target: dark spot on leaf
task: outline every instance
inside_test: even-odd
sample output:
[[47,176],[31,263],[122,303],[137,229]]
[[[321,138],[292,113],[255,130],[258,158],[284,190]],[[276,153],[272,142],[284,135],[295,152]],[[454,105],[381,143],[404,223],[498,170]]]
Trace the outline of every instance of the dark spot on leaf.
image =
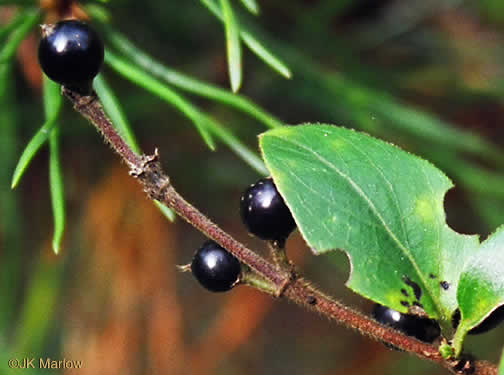
[[448,290],[450,286],[450,284],[446,281],[442,281],[441,280],[440,285],[444,290]]
[[435,279],[436,277],[437,276],[432,273],[430,273],[429,276],[431,279]]
[[422,291],[419,285],[413,281],[408,277],[404,275],[403,278],[402,278],[405,283],[412,288],[415,296],[416,300],[420,300],[422,295]]
[[409,293],[404,289],[401,289],[401,293],[406,297],[409,297]]
[[404,307],[409,307],[410,305],[410,303],[406,301],[400,301],[401,305],[406,306]]
[[312,296],[308,296],[307,299],[307,303],[312,306],[317,304],[317,300],[316,298]]
[[461,318],[461,314],[459,309],[457,309],[453,314],[451,319],[452,321],[452,326],[455,330],[458,326]]

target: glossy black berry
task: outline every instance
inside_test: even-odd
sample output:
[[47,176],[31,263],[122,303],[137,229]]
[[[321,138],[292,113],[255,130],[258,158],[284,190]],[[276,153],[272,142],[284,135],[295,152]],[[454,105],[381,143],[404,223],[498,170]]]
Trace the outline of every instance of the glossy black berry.
[[[485,333],[489,331],[497,326],[504,321],[504,305],[496,309],[484,320],[479,325],[468,331],[468,334],[475,335]],[[452,324],[453,328],[457,328],[460,321],[460,310],[457,309],[452,317]]]
[[262,179],[249,187],[242,195],[240,205],[240,210],[242,219],[249,232],[264,240],[276,240],[281,241],[285,240],[294,229],[296,225],[290,211],[275,186],[272,179]]
[[230,253],[215,242],[210,240],[202,245],[195,254],[191,264],[191,270],[193,274],[203,287],[213,292],[222,292],[230,290],[237,283],[241,270],[241,266],[239,260]]
[[387,325],[402,332],[407,335],[414,337],[423,342],[432,343],[438,336],[439,338],[441,332],[439,324],[434,320],[427,318],[409,314],[404,314],[390,308],[377,304],[376,304],[372,313],[374,318],[379,322],[385,325]]
[[39,62],[44,72],[50,79],[82,94],[90,94],[93,79],[99,72],[104,60],[104,48],[103,43],[97,33],[87,24],[83,22],[75,20],[65,20],[54,24],[42,26],[42,32],[43,36],[40,42],[38,52]]

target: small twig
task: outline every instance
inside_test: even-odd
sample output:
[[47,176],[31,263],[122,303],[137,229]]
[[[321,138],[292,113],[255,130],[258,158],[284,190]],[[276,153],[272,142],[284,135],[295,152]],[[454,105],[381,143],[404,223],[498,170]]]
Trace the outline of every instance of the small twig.
[[[128,165],[131,168],[140,165],[141,159],[126,143],[118,133],[106,115],[94,90],[91,96],[83,96],[62,86],[62,92],[73,104],[75,109],[83,116],[96,126],[107,141]],[[100,126],[95,125],[100,124]]]
[[90,96],[83,96],[64,88],[63,92],[73,104],[75,109],[85,117],[99,130],[114,149],[129,166],[131,175],[140,181],[150,198],[160,201],[172,209],[189,223],[232,253],[242,262],[246,264],[260,276],[270,281],[277,288],[278,294],[308,309],[316,311],[325,316],[376,340],[385,342],[423,358],[436,362],[448,369],[455,374],[469,374],[472,367],[474,375],[498,375],[496,366],[484,361],[470,361],[462,360],[447,361],[441,355],[437,346],[424,343],[383,325],[324,294],[300,277],[292,278],[292,273],[275,266],[233,238],[185,200],[173,187],[168,177],[161,168],[157,151],[151,156],[135,154],[117,132],[105,114],[95,92]]
[[290,270],[294,271],[294,265],[290,261],[287,256],[285,246],[285,239],[280,241],[269,241],[268,244],[270,251],[271,256],[274,262],[278,269],[283,269]]

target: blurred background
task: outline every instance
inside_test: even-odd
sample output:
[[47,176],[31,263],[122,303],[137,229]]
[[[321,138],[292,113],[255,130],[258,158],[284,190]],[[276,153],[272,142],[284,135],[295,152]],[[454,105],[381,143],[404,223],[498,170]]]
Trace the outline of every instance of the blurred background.
[[[146,198],[125,167],[96,132],[65,102],[61,119],[61,157],[65,188],[66,228],[59,256],[51,248],[53,225],[49,183],[47,147],[40,149],[16,190],[10,189],[13,170],[26,144],[44,122],[41,89],[42,80],[37,60],[38,30],[34,29],[18,48],[2,103],[0,124],[0,373],[57,374],[288,374],[292,375],[443,374],[447,371],[403,353],[396,352],[285,301],[276,300],[243,286],[225,294],[212,294],[200,287],[190,274],[177,272],[176,265],[188,263],[205,238],[180,219],[171,224]],[[237,0],[232,3],[241,23],[289,66],[293,79],[284,79],[244,47],[244,81],[239,94],[284,123],[325,122],[362,130],[432,161],[457,184],[445,200],[448,224],[461,233],[480,233],[483,239],[504,221],[504,138],[504,2],[497,0],[464,1],[460,0],[271,0],[259,2],[260,16],[249,15]],[[249,236],[239,220],[240,193],[261,175],[219,140],[214,153],[207,147],[189,120],[172,106],[106,67],[103,73],[118,98],[142,149],[150,153],[158,146],[164,166],[178,191],[235,237],[265,255],[265,244]],[[151,1],[111,0],[100,6],[110,14],[107,22],[167,67],[229,91],[224,30],[216,17],[198,1]],[[287,243],[288,253],[311,280],[349,305],[369,313],[372,304],[344,287],[349,268],[345,255],[313,257],[297,232]],[[185,97],[256,153],[258,134],[268,129],[262,121],[218,100],[186,92]],[[8,371],[8,358],[80,359],[83,369]],[[504,326],[483,335],[468,338],[467,349],[478,357],[496,362],[502,349]],[[14,6],[0,6],[0,21],[6,25],[21,8]]]

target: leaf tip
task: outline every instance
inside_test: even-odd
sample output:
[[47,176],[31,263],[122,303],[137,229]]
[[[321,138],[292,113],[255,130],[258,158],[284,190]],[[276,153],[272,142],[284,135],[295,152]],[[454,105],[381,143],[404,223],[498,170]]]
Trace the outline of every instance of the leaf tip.
[[57,255],[58,255],[60,250],[60,246],[59,241],[53,241],[52,245],[54,254]]
[[216,145],[213,141],[213,139],[208,145],[208,146],[210,150],[210,151],[215,152],[217,149]]
[[22,175],[17,167],[16,168],[13,174],[11,184],[11,189],[15,189],[18,185],[21,179]]
[[231,84],[231,88],[232,92],[236,94],[239,90],[241,86],[242,79],[241,77],[241,73],[237,74],[232,74],[230,82]]

